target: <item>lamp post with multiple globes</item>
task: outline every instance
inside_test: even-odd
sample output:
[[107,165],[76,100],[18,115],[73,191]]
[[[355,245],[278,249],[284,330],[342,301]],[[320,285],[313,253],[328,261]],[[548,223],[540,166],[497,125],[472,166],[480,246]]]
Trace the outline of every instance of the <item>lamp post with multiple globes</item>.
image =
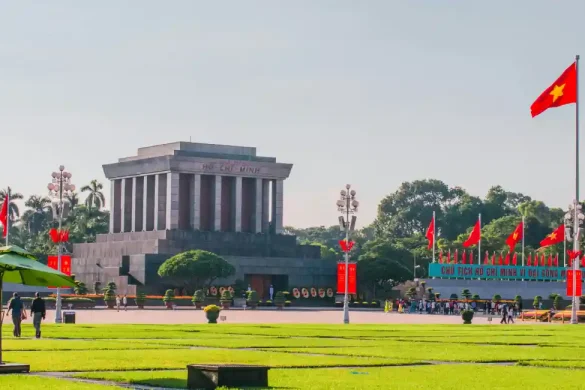
[[[340,198],[336,203],[338,210],[342,215],[339,219],[341,228],[345,230],[345,240],[349,245],[349,236],[355,225],[356,217],[353,215],[350,224],[350,214],[354,214],[358,211],[359,203],[356,198],[356,191],[351,189],[351,185],[347,184],[345,189],[340,191]],[[349,306],[348,283],[349,255],[349,249],[345,253],[345,287],[343,311],[344,324],[349,324]]]
[[[54,205],[54,212],[58,217],[59,233],[61,230],[65,211],[64,202],[64,197],[75,190],[75,185],[71,184],[71,180],[72,174],[66,171],[64,166],[61,165],[58,172],[52,172],[52,182],[48,184],[49,195],[57,200]],[[57,287],[57,289],[55,323],[62,323],[62,304],[60,287]],[[62,243],[60,239],[57,248],[57,262],[58,270],[61,271],[62,258]]]

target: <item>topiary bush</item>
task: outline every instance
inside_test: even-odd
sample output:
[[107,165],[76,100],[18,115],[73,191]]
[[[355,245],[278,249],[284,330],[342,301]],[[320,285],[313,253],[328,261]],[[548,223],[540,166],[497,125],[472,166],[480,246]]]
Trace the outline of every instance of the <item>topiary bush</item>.
[[492,299],[494,302],[498,303],[502,300],[501,295],[497,294],[495,294]]
[[258,306],[259,298],[258,293],[254,290],[252,290],[248,292],[247,299],[247,305],[251,308],[255,308]]
[[533,304],[534,309],[538,309],[542,300],[542,297],[539,295],[538,295],[534,297]]
[[136,295],[135,302],[136,304],[139,309],[144,309],[144,304],[146,300],[146,295],[143,293],[139,293]]
[[167,289],[164,296],[163,297],[163,301],[168,309],[172,309],[173,307],[174,297],[175,299],[174,291],[171,289]]
[[116,298],[116,287],[115,283],[111,282],[109,282],[104,292],[104,300],[108,309],[113,309],[115,304]]
[[462,313],[463,324],[471,324],[473,319],[474,313],[472,310],[464,310]]
[[454,293],[453,292],[450,296],[451,301],[452,300],[456,300],[458,299],[458,295]]
[[562,298],[561,296],[557,294],[554,299],[553,304],[554,309],[556,310],[560,310],[561,308],[562,302]]

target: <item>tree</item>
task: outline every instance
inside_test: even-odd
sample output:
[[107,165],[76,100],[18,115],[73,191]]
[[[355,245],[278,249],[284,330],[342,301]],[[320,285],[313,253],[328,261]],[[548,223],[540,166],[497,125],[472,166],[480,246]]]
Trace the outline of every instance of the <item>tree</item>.
[[210,286],[215,279],[222,278],[227,278],[235,274],[235,268],[221,257],[211,252],[200,250],[191,250],[186,252],[180,253],[166,260],[158,269],[158,275],[164,278],[175,286],[179,286],[187,288],[192,291],[199,288],[206,288]]
[[90,185],[86,185],[81,188],[81,192],[89,192],[85,202],[86,207],[91,211],[94,206],[98,210],[105,206],[105,199],[102,190],[104,186],[95,179],[90,182]]
[[67,194],[65,198],[69,202],[71,210],[75,210],[79,203],[79,198],[77,193],[76,192],[72,192],[72,193]]
[[368,242],[364,249],[362,255],[359,256],[357,269],[358,279],[363,286],[375,296],[378,289],[386,291],[412,277],[412,254],[402,246],[398,246],[388,241],[378,240]]
[[471,298],[472,294],[469,289],[463,289],[461,293],[461,296],[467,300],[469,300]]
[[10,194],[9,211],[10,222],[15,222],[20,216],[20,212],[19,208],[14,201],[23,199],[23,195],[19,193],[12,191],[10,187],[6,187],[8,188],[0,190],[0,204],[3,204],[7,194]]
[[49,198],[32,195],[26,200],[25,205],[29,209],[24,212],[22,216],[22,219],[27,228],[30,233],[36,234],[42,230],[45,224],[49,221],[51,214],[51,202]]

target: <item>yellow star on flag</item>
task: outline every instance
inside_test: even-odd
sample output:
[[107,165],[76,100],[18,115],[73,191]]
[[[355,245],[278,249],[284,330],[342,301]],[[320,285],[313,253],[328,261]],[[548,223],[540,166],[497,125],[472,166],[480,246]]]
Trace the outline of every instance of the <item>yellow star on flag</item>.
[[518,237],[518,234],[519,233],[515,232],[513,234],[513,238],[515,241]]
[[556,232],[554,232],[548,235],[548,236],[551,240],[555,240],[557,236]]
[[559,86],[557,85],[555,85],[553,89],[550,93],[551,96],[553,96],[553,103],[560,97],[564,95],[563,90],[566,84],[563,84]]

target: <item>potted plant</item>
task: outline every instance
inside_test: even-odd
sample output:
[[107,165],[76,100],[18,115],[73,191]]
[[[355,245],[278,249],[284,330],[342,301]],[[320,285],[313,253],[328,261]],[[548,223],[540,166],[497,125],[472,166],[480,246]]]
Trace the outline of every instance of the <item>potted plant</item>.
[[553,306],[555,310],[560,310],[562,303],[562,297],[559,295],[557,293],[553,301]]
[[474,315],[474,314],[473,310],[464,310],[462,313],[463,324],[470,324],[472,323],[472,319]]
[[172,289],[167,289],[163,298],[163,302],[164,302],[167,309],[173,309],[174,295],[174,293]]
[[465,301],[469,300],[472,296],[472,294],[469,289],[463,289],[461,293],[461,296],[467,300]]
[[291,306],[291,302],[290,300],[286,300],[284,305],[285,307],[289,307]]
[[542,300],[542,297],[539,295],[538,295],[534,297],[533,304],[534,309],[538,310],[540,308],[540,304]]
[[192,301],[196,308],[197,309],[201,309],[203,303],[205,299],[205,295],[203,291],[204,290],[196,290],[193,296]]
[[104,302],[105,302],[108,309],[114,309],[116,298],[116,287],[115,283],[111,282],[110,281],[107,286],[104,293]]
[[441,293],[434,293],[435,300],[439,301],[438,300],[440,299]]
[[220,302],[222,306],[223,309],[229,309],[231,304],[232,297],[231,294],[229,290],[224,290],[221,295]]
[[274,304],[276,305],[277,309],[282,310],[285,304],[285,296],[283,292],[281,291],[280,291],[276,293],[274,300]]
[[450,296],[450,300],[458,300],[458,295],[454,293],[453,292]]
[[255,309],[258,305],[259,299],[258,297],[258,293],[254,290],[248,292],[247,300],[247,304],[251,309]]
[[139,310],[140,309],[144,309],[144,305],[146,300],[146,295],[143,293],[138,293],[135,298],[135,302]]
[[220,313],[221,309],[219,306],[215,305],[209,305],[204,308],[204,310],[205,314],[208,321],[208,323],[216,324]]

